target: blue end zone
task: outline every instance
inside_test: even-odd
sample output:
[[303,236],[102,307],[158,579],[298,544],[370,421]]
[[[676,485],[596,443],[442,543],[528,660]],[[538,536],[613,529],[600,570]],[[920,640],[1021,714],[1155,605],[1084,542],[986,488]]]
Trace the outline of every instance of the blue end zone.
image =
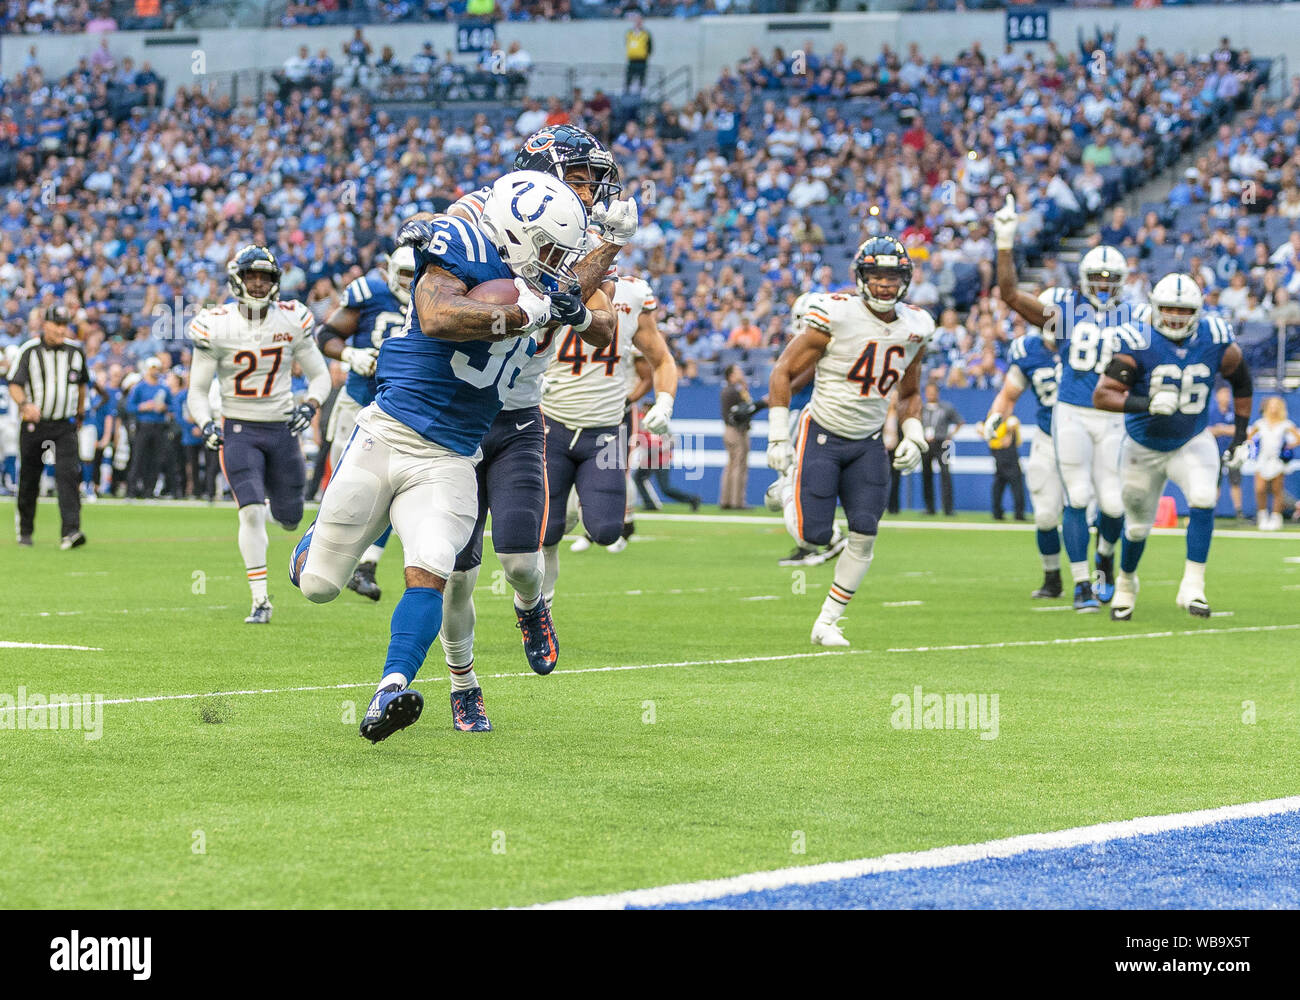
[[669,904],[656,909],[1179,909],[1300,909],[1300,814],[1291,813],[1048,851],[1040,851],[935,869],[917,869],[733,895],[687,904]]

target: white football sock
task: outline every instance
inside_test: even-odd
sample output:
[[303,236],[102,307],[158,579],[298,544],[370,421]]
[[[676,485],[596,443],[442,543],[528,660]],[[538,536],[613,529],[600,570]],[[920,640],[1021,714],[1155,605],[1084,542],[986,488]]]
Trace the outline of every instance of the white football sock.
[[1204,595],[1206,564],[1186,560],[1183,578],[1180,586],[1194,591],[1198,594]]
[[378,563],[384,552],[384,547],[372,544],[364,552],[360,560],[361,563]]
[[473,666],[473,660],[462,668],[453,668],[449,667],[451,684],[451,690],[456,691],[467,690],[479,686]]
[[558,545],[543,546],[542,551],[544,566],[544,572],[542,590],[542,595],[549,605],[552,601],[558,578],[559,569],[558,552]]
[[833,583],[821,609],[818,620],[828,623],[835,623],[841,618],[845,609],[868,572],[873,558],[875,536],[850,532],[846,547],[837,560]]
[[472,663],[476,614],[473,598],[473,592],[479,572],[479,566],[469,570],[453,572],[448,579],[443,592],[443,615],[440,633],[440,639],[449,668],[459,669]]
[[238,545],[246,567],[248,580],[254,603],[260,603],[267,599],[266,571],[268,542],[267,525],[268,513],[265,504],[250,504],[239,509]]
[[389,686],[396,684],[400,689],[404,690],[408,684],[407,678],[403,674],[394,672],[387,674],[380,680],[377,691]]
[[1092,576],[1087,561],[1073,562],[1070,565],[1071,574],[1075,585],[1085,582],[1091,582]]
[[517,608],[527,611],[533,609],[541,598],[545,574],[545,563],[540,550],[535,552],[498,554],[507,582],[515,590],[515,604]]
[[1050,554],[1040,554],[1045,572],[1059,572],[1060,568],[1060,554],[1058,552]]

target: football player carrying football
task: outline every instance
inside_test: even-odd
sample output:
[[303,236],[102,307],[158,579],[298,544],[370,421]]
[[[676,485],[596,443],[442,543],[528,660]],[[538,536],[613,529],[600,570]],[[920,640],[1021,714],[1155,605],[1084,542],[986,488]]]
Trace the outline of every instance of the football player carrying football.
[[[222,469],[238,506],[238,541],[252,595],[252,609],[245,623],[269,624],[273,609],[266,589],[267,511],[286,530],[296,529],[303,515],[306,466],[297,436],[307,428],[332,387],[328,368],[311,334],[315,318],[301,301],[279,301],[280,269],[274,255],[265,247],[250,245],[241,248],[227,265],[228,285],[235,301],[199,311],[188,330],[194,346],[188,403],[194,423],[201,427],[206,448],[219,452]],[[294,407],[291,371],[296,360],[309,381],[306,401]],[[215,379],[220,386],[222,425],[214,421],[208,393]]]
[[[415,250],[416,276],[404,326],[383,342],[378,361],[376,398],[357,415],[356,426],[324,496],[317,520],[296,547],[290,577],[314,603],[330,602],[343,589],[368,545],[391,523],[404,549],[406,588],[393,613],[390,644],[379,684],[360,728],[362,736],[376,743],[417,720],[423,706],[422,696],[409,688],[441,627],[444,590],[459,554],[469,542],[478,516],[476,465],[484,438],[538,344],[531,335],[553,321],[587,327],[594,320],[577,295],[558,291],[577,283],[571,267],[586,251],[587,214],[576,194],[552,176],[518,170],[495,182],[477,225],[449,216],[406,224],[397,241]],[[488,731],[481,688],[472,669],[452,677],[451,703],[454,727],[462,731]],[[488,281],[514,278],[518,303],[507,305],[474,299],[472,289]]]
[[[590,311],[591,325],[539,332],[537,351],[520,372],[482,444],[483,457],[477,467],[478,515],[472,538],[457,558],[446,592],[441,641],[452,678],[472,669],[476,614],[472,596],[481,563],[484,527],[491,512],[493,545],[515,597],[516,622],[530,668],[540,675],[552,672],[558,660],[558,640],[549,609],[549,594],[544,598],[544,568],[540,550],[547,517],[548,494],[545,458],[545,420],[540,408],[543,377],[559,341],[571,336],[574,342],[606,351],[614,335],[615,323],[607,279],[616,273],[612,260],[637,230],[637,213],[633,200],[616,201],[621,189],[618,171],[608,151],[591,134],[570,125],[540,130],[526,140],[514,163],[517,170],[538,170],[566,183],[589,212],[588,253],[573,266],[582,298]],[[463,195],[448,211],[460,220],[476,224],[482,217],[489,188]]]
[[1027,480],[1033,504],[1037,535],[1037,543],[1044,570],[1044,579],[1041,587],[1031,593],[1034,598],[1059,598],[1062,593],[1060,566],[1061,539],[1058,528],[1063,508],[1063,496],[1051,431],[1052,412],[1056,401],[1061,368],[1059,358],[1039,334],[1025,334],[1011,343],[1008,355],[1009,362],[1003,386],[993,403],[983,425],[985,439],[995,443],[1007,430],[1007,420],[1025,389],[1030,387],[1038,404],[1036,416],[1037,432],[1033,439],[1027,466]]
[[[329,458],[331,470],[336,468],[361,408],[373,401],[375,393],[375,369],[381,344],[403,325],[415,268],[414,251],[409,247],[399,247],[389,256],[383,273],[377,270],[355,279],[346,286],[341,302],[318,329],[316,335],[323,354],[348,366],[347,380],[331,412],[326,437],[330,444]],[[348,584],[348,588],[375,601],[380,599],[381,591],[375,579],[377,565],[391,531],[389,527],[366,551]],[[433,218],[432,213],[420,213],[412,218]]]
[[1245,360],[1229,325],[1218,317],[1202,317],[1202,293],[1190,275],[1175,273],[1163,277],[1150,292],[1151,322],[1126,324],[1107,333],[1115,338],[1114,352],[1093,396],[1096,408],[1124,414],[1127,432],[1122,451],[1122,493],[1126,516],[1120,570],[1111,610],[1113,620],[1131,620],[1138,590],[1137,568],[1167,479],[1173,481],[1183,493],[1189,507],[1184,571],[1175,604],[1197,617],[1210,617],[1210,608],[1205,593],[1205,574],[1221,475],[1219,447],[1208,429],[1208,404],[1218,375],[1222,374],[1233,390],[1235,426],[1226,462],[1229,468],[1240,468],[1247,456],[1247,432],[1252,403],[1252,383]]
[[[857,250],[852,266],[859,294],[819,293],[807,299],[802,332],[785,348],[770,377],[768,465],[779,472],[795,467],[784,501],[786,528],[806,547],[827,545],[832,539],[837,499],[843,504],[849,527],[848,541],[835,567],[834,581],[810,635],[814,645],[849,646],[838,623],[870,567],[880,518],[887,504],[890,485],[889,461],[881,436],[891,393],[896,389],[902,437],[893,464],[900,472],[917,469],[928,446],[921,420],[920,372],[925,350],[936,326],[927,312],[903,302],[913,271],[905,245],[891,236],[869,238]],[[792,380],[812,365],[817,366],[811,399],[800,419],[796,442],[791,444],[788,415]]]
[[[1060,352],[1062,367],[1052,432],[1065,503],[1063,518],[1064,539],[1074,584],[1074,610],[1096,613],[1100,602],[1109,602],[1114,588],[1114,551],[1122,529],[1123,508],[1118,473],[1118,454],[1123,435],[1122,418],[1092,407],[1093,390],[1110,361],[1110,345],[1102,330],[1131,320],[1144,321],[1148,309],[1121,302],[1119,294],[1128,272],[1124,257],[1116,248],[1102,245],[1087,251],[1079,266],[1079,289],[1050,288],[1037,297],[1018,290],[1013,254],[1017,217],[1013,198],[1008,196],[1005,206],[994,215],[998,286],[1003,300],[1030,323],[1041,328],[1045,345]],[[1088,568],[1089,523],[1087,510],[1095,500],[1099,508],[1096,588]]]

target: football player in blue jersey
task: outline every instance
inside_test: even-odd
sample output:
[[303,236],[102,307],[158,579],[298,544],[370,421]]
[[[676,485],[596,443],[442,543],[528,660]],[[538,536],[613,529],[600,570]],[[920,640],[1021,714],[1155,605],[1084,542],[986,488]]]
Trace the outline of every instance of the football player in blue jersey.
[[[1030,323],[1040,327],[1045,344],[1059,352],[1062,363],[1052,434],[1064,493],[1063,534],[1074,583],[1074,610],[1097,613],[1101,603],[1109,602],[1114,591],[1114,551],[1123,527],[1123,508],[1118,469],[1118,454],[1123,435],[1122,418],[1093,408],[1092,397],[1099,378],[1109,365],[1111,348],[1102,331],[1133,320],[1145,320],[1147,308],[1122,302],[1119,295],[1128,271],[1124,258],[1116,248],[1102,245],[1087,251],[1079,265],[1079,289],[1050,288],[1037,297],[1018,289],[1013,253],[1017,217],[1013,198],[1008,196],[1005,206],[994,216],[998,285],[1003,300]],[[1095,502],[1099,508],[1096,585],[1088,568],[1089,523],[1087,510]]]
[[[329,467],[331,471],[336,468],[361,408],[373,401],[376,389],[375,369],[380,348],[385,340],[403,326],[415,269],[415,255],[411,247],[399,247],[389,255],[383,271],[375,270],[352,281],[346,286],[341,302],[317,330],[319,346],[326,357],[338,360],[348,367],[347,380],[332,409],[326,436],[330,444]],[[380,599],[381,591],[375,579],[377,565],[391,531],[386,530],[366,551],[348,583],[348,588],[375,601]],[[433,219],[432,213],[418,213],[413,219]]]
[[1093,395],[1096,408],[1124,414],[1127,433],[1122,452],[1122,492],[1126,518],[1119,574],[1111,610],[1114,621],[1131,620],[1138,588],[1137,569],[1166,480],[1172,480],[1183,493],[1189,507],[1185,569],[1175,601],[1195,617],[1210,617],[1210,608],[1205,593],[1205,573],[1219,488],[1221,454],[1208,426],[1208,403],[1220,373],[1233,389],[1235,424],[1226,464],[1239,469],[1246,459],[1248,423],[1252,404],[1252,384],[1246,363],[1229,325],[1220,318],[1202,316],[1202,293],[1190,275],[1175,273],[1162,278],[1150,292],[1151,322],[1127,324],[1115,330],[1115,352]]
[[[296,546],[290,568],[291,581],[314,603],[329,602],[342,591],[366,548],[390,522],[404,549],[406,588],[393,613],[389,646],[379,685],[360,726],[361,735],[375,743],[416,721],[423,708],[423,696],[409,688],[441,626],[444,590],[458,554],[470,540],[478,513],[475,468],[483,439],[518,376],[538,346],[532,335],[554,321],[585,328],[593,319],[578,295],[565,290],[577,283],[571,266],[586,252],[587,213],[575,193],[552,176],[525,171],[506,174],[494,184],[478,226],[449,216],[406,224],[397,242],[414,248],[417,273],[403,327],[383,342],[378,361],[376,399],[359,412],[355,427],[323,499],[317,520]],[[471,731],[490,730],[477,677],[472,671],[455,679],[450,701],[456,728]],[[517,304],[506,305],[474,299],[470,290],[493,279],[515,279]]]
[[[514,597],[516,619],[529,667],[541,676],[552,672],[558,660],[559,643],[545,591],[546,573],[542,544],[548,513],[548,484],[545,458],[547,422],[540,407],[543,377],[549,362],[569,333],[549,327],[540,337],[538,349],[518,377],[482,444],[483,457],[477,467],[479,509],[474,534],[458,558],[445,592],[441,641],[452,681],[473,670],[476,617],[473,594],[482,558],[484,528],[490,512],[492,521],[492,544]],[[587,254],[574,267],[582,298],[594,316],[590,327],[574,331],[577,338],[599,351],[609,350],[615,328],[613,260],[638,229],[635,201],[618,199],[622,186],[612,156],[593,135],[573,125],[546,127],[527,137],[515,160],[515,170],[537,170],[564,182],[582,201],[591,222]],[[447,213],[476,225],[484,213],[490,189],[486,188],[463,195]]]
[[983,425],[984,436],[992,443],[1002,433],[1016,403],[1026,388],[1030,388],[1037,402],[1036,426],[1026,470],[1034,510],[1038,547],[1044,570],[1044,579],[1041,587],[1031,593],[1034,598],[1053,599],[1061,596],[1060,552],[1061,544],[1059,525],[1063,508],[1063,494],[1056,463],[1056,452],[1051,433],[1052,412],[1056,403],[1061,369],[1059,357],[1040,334],[1027,334],[1013,341],[1009,350],[1009,364],[1003,386],[993,403]]

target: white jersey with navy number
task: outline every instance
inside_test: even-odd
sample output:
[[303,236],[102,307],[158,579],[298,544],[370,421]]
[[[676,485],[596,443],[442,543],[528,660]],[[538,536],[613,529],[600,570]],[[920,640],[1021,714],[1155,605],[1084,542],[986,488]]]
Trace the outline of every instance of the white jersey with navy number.
[[1137,376],[1130,390],[1134,395],[1149,397],[1162,390],[1173,390],[1179,393],[1179,409],[1173,415],[1165,416],[1142,413],[1125,415],[1125,424],[1129,436],[1143,446],[1156,451],[1174,451],[1205,430],[1208,424],[1208,407],[1225,353],[1235,340],[1231,327],[1219,317],[1202,317],[1193,335],[1178,343],[1165,337],[1147,323],[1130,323],[1115,329],[1115,352],[1131,355],[1137,368]]
[[[1056,403],[1061,375],[1061,366],[1058,356],[1050,350],[1039,334],[1029,334],[1017,338],[1011,343],[1008,354],[1009,369],[1016,371],[1027,387],[1031,389],[1038,404],[1036,418],[1037,427],[1046,434],[1051,434],[1052,410]],[[1016,378],[1009,370],[1008,378]]]
[[642,314],[658,309],[654,292],[645,280],[623,275],[616,283],[614,299],[615,331],[610,344],[604,348],[594,349],[569,327],[562,328],[553,338],[559,345],[547,369],[542,402],[543,413],[549,418],[574,429],[614,426],[622,422],[630,379],[635,375],[634,339]]
[[848,440],[862,440],[882,430],[888,411],[890,395],[917,354],[925,350],[936,328],[933,320],[925,310],[903,303],[897,304],[895,321],[887,322],[870,310],[861,295],[845,293],[818,293],[808,298],[803,318],[803,327],[826,334],[832,339],[817,364],[809,410],[819,425]]
[[292,369],[296,360],[309,380],[319,383],[322,379],[328,390],[328,369],[312,333],[316,320],[305,304],[292,300],[273,301],[262,317],[252,321],[233,302],[201,310],[191,323],[189,330],[195,351],[211,355],[216,361],[216,379],[221,399],[220,413],[225,417],[256,422],[275,422],[287,420],[295,406]]
[[[417,311],[409,309],[404,326],[382,343],[376,373],[376,406],[428,441],[466,456],[477,454],[482,440],[513,387],[518,375],[538,346],[531,337],[512,337],[499,341],[451,341],[425,335],[420,329]],[[443,269],[471,288],[494,279],[512,279],[514,275],[478,227],[455,217],[443,216],[432,222],[432,236],[426,245],[415,248],[416,272],[413,289],[428,266]]]
[[[348,341],[349,347],[380,349],[384,341],[404,325],[405,309],[388,286],[386,277],[375,270],[350,282],[345,288],[342,301],[343,308],[357,311],[359,315],[356,332]],[[362,407],[373,401],[376,389],[376,376],[363,376],[349,368],[346,384],[348,395]]]
[[1109,364],[1114,352],[1105,332],[1109,328],[1131,322],[1144,323],[1149,317],[1149,307],[1117,301],[1105,311],[1096,309],[1078,290],[1057,287],[1048,290],[1048,298],[1059,312],[1054,325],[1055,340],[1061,361],[1061,375],[1058,394],[1058,402],[1092,409],[1093,394],[1100,376]]

